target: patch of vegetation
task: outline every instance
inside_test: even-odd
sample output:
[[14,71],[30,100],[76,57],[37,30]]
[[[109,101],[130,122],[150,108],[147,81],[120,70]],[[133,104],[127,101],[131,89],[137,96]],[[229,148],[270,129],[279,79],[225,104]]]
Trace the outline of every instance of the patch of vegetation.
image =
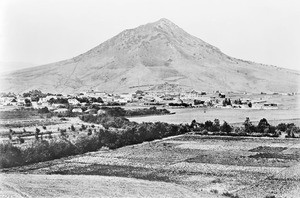
[[14,111],[2,111],[0,114],[0,119],[9,120],[29,119],[32,117],[39,116],[38,110],[36,110],[32,108],[24,108],[23,106],[23,108],[12,110]]
[[7,128],[19,128],[23,127],[23,128],[27,127],[38,126],[42,126],[55,125],[61,123],[57,121],[47,120],[39,120],[31,119],[33,120],[19,121],[18,121],[10,123],[6,123],[0,124],[0,127]]
[[215,194],[218,194],[218,190],[215,189],[212,189],[209,191]]
[[238,198],[240,197],[236,194],[231,193],[227,192],[223,192],[225,193],[221,194],[227,197],[234,198]]
[[262,158],[273,158],[277,159],[292,160],[298,160],[300,159],[300,155],[296,154],[290,154],[274,153],[259,153],[257,154],[248,156],[250,157],[248,158],[253,158],[257,159]]
[[141,179],[152,181],[158,181],[171,182],[171,180],[169,176],[169,172],[162,170],[159,171],[151,169],[139,167],[135,167],[122,165],[104,165],[97,164],[93,165],[85,166],[85,168],[79,167],[78,167],[71,169],[66,169],[55,171],[53,171],[47,174],[52,174],[73,175],[71,174],[78,175],[93,175],[110,176],[125,177]]
[[257,126],[253,125],[248,116],[243,124],[243,127],[234,127],[228,124],[225,120],[221,126],[219,119],[215,119],[214,122],[209,120],[204,123],[199,123],[194,120],[191,122],[190,127],[192,131],[196,132],[196,134],[205,135],[218,135],[223,136],[221,135],[232,136],[241,136],[262,137],[278,137],[283,132],[287,133],[286,137],[290,138],[294,138],[300,135],[300,128],[295,126],[293,123],[285,124],[286,123],[281,123],[275,127],[269,124],[265,118],[261,119]]
[[154,115],[158,115],[171,114],[169,113],[171,112],[166,109],[158,109],[155,107],[146,108],[138,109],[126,110],[120,107],[100,107],[96,110],[100,109],[104,111],[108,116],[119,117],[126,117],[141,116]]
[[[0,167],[3,168],[22,165],[51,160],[72,155],[80,154],[97,150],[103,147],[107,147],[111,149],[115,149],[127,145],[135,144],[175,135],[183,134],[190,131],[189,125],[177,125],[158,122],[154,123],[144,123],[140,124],[133,122],[131,122],[127,119],[123,117],[113,117],[105,115],[100,115],[96,116],[92,115],[84,115],[80,117],[83,121],[101,124],[106,128],[104,129],[89,129],[84,125],[81,126],[81,130],[88,130],[85,136],[79,136],[76,140],[71,142],[69,139],[65,129],[58,129],[61,134],[59,138],[49,140],[51,141],[42,140],[42,138],[36,138],[36,141],[22,150],[18,149],[18,147],[11,145],[2,145],[3,148],[1,153],[2,155],[0,159]],[[17,158],[14,156],[18,156],[18,160],[15,162],[13,161]],[[36,131],[38,137],[39,130]]]
[[264,198],[276,198],[275,195],[268,195]]
[[273,153],[277,153],[283,151],[287,149],[287,147],[274,147],[264,146],[260,146],[249,150],[251,152],[258,152]]

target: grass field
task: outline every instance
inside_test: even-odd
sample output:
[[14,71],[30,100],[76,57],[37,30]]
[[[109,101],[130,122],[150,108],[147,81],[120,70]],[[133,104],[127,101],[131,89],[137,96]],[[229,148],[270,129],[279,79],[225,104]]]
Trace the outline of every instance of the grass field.
[[[241,197],[264,197],[268,195],[283,196],[288,196],[300,189],[300,173],[293,171],[295,165],[299,167],[300,159],[300,139],[252,138],[230,137],[215,137],[191,135],[184,135],[171,138],[129,146],[114,150],[103,150],[69,158],[46,162],[23,167],[17,167],[5,171],[16,173],[37,174],[87,175],[112,176],[140,179],[143,181],[165,182],[175,184],[188,189],[192,192],[199,193],[199,196],[203,192],[210,194],[211,196],[216,195],[220,196],[224,193],[228,192],[232,194],[237,194]],[[286,183],[288,182],[293,184],[287,190]],[[252,193],[257,190],[260,194]]]

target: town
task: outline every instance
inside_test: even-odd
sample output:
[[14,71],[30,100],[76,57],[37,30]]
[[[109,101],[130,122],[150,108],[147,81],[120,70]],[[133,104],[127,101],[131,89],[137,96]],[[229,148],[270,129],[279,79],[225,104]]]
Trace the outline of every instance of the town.
[[51,111],[58,113],[65,113],[71,110],[74,113],[84,113],[95,112],[94,107],[109,106],[152,106],[174,108],[199,108],[203,107],[218,108],[230,108],[253,109],[276,109],[280,104],[268,101],[268,99],[275,95],[295,95],[298,93],[271,93],[267,94],[262,92],[258,94],[236,93],[231,92],[223,93],[225,92],[216,91],[212,93],[208,93],[203,91],[193,91],[176,92],[166,91],[154,92],[138,90],[132,93],[125,93],[117,94],[91,90],[86,92],[81,92],[77,94],[57,94],[43,93],[39,90],[33,90],[23,94],[5,93],[1,93],[0,102],[0,107],[30,107],[36,109],[46,108]]

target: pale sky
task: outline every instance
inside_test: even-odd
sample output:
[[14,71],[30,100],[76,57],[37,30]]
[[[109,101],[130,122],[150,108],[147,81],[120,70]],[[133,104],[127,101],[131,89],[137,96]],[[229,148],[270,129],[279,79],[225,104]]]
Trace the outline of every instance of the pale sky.
[[140,25],[156,21],[162,18],[167,18],[189,33],[217,47],[226,54],[233,57],[265,64],[270,64],[287,68],[300,70],[300,1],[296,0],[164,0],[1,0],[0,5],[0,65],[2,71],[49,63],[71,58],[87,51],[126,29],[134,28]]

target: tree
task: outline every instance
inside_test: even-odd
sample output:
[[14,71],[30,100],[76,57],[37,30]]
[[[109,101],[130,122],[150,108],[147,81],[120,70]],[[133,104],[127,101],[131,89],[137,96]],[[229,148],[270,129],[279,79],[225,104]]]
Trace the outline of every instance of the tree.
[[44,108],[38,109],[38,113],[45,114],[45,113],[49,113],[50,112],[48,108],[46,107],[42,107]]
[[256,128],[257,128],[257,132],[263,133],[268,132],[269,127],[270,129],[270,124],[268,122],[264,117],[263,119],[261,119],[259,123]]
[[250,108],[252,108],[252,103],[250,101],[248,104],[249,109]]
[[36,128],[35,137],[37,141],[39,139],[40,129]]
[[211,128],[212,133],[213,132],[217,132],[220,131],[220,123],[219,119],[215,119],[213,124]]
[[194,128],[198,125],[195,124],[197,123],[196,120],[192,120],[190,127],[191,128],[193,129]]
[[254,132],[255,131],[255,127],[251,124],[253,123],[251,122],[249,117],[246,117],[246,119],[243,124],[245,128],[245,132],[248,133]]
[[220,128],[221,131],[224,132],[230,133],[233,129],[225,120],[224,122]]
[[98,103],[104,103],[104,102],[101,97],[98,97],[97,100]]
[[205,126],[204,127],[206,130],[211,131],[211,127],[213,126],[213,122],[209,120],[204,123]]
[[30,100],[26,98],[25,101],[25,106],[30,107],[28,106],[32,106],[32,104]]
[[281,123],[277,125],[276,128],[278,130],[282,131],[283,132],[287,130],[287,126],[286,123]]

